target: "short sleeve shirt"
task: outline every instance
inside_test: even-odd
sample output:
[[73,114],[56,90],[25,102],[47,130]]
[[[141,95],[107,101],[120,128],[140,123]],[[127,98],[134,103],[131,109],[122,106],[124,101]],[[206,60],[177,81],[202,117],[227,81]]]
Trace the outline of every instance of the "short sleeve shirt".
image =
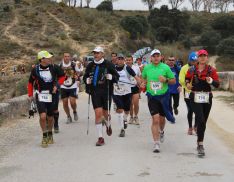
[[159,80],[159,76],[163,76],[168,79],[172,79],[175,78],[175,77],[169,66],[163,63],[159,63],[158,65],[155,65],[151,63],[151,64],[146,65],[143,70],[142,75],[143,79],[147,80],[146,91],[149,93],[153,96],[157,95],[161,95],[165,94],[168,90],[168,83],[161,83]]

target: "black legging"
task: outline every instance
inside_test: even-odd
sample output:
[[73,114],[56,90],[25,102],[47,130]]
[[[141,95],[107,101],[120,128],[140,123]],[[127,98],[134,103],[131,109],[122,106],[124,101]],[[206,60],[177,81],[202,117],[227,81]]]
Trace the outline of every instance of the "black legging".
[[[193,112],[191,104],[190,99],[186,99],[186,97],[184,100],[186,104],[187,108],[188,113],[187,111],[187,117],[189,128],[192,128]],[[197,127],[197,118],[195,114],[195,122],[194,127]]]
[[179,95],[179,93],[177,94],[170,94],[170,101],[169,105],[171,113],[173,113],[172,108],[172,98],[173,100],[173,108],[178,108],[179,104],[180,93]]
[[210,99],[210,103],[195,103],[192,99],[191,102],[192,110],[194,111],[195,115],[196,118],[197,116],[197,142],[203,142],[204,138],[205,131],[206,129],[206,125],[208,118],[212,105],[212,99]]

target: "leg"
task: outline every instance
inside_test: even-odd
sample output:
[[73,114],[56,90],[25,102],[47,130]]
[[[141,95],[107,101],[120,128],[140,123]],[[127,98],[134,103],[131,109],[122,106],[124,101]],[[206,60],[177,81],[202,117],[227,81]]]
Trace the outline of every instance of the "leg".
[[68,98],[64,98],[62,99],[63,103],[63,107],[65,112],[68,118],[69,116],[70,118],[70,111],[68,103]]

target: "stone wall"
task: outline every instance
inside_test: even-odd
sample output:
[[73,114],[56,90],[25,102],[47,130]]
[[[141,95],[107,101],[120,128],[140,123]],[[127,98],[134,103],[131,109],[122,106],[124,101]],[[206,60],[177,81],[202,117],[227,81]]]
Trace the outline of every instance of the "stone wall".
[[234,92],[234,72],[218,72],[219,77],[221,82],[220,87],[221,88],[225,90],[231,91]]
[[16,97],[8,100],[2,103],[0,103],[0,117],[1,119],[8,118],[13,118],[20,115],[24,114],[28,115],[29,103],[27,94],[22,96]]

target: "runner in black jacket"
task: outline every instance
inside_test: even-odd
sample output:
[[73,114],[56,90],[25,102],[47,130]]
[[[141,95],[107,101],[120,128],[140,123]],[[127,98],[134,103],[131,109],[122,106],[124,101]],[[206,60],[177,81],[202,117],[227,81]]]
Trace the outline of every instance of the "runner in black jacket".
[[[98,134],[98,140],[96,144],[96,146],[101,146],[105,144],[102,132],[102,117],[104,116],[106,121],[108,121],[108,110],[110,108],[113,91],[113,83],[117,82],[119,78],[119,75],[115,69],[114,65],[110,62],[104,59],[104,51],[102,47],[97,47],[93,50],[94,56],[94,61],[89,63],[86,69],[83,79],[86,85],[86,92],[91,95],[93,107],[95,112],[95,119],[96,127]],[[105,122],[107,123],[107,133],[109,136],[112,134],[112,130],[109,122]],[[108,107],[108,97],[109,99],[109,108]]]

